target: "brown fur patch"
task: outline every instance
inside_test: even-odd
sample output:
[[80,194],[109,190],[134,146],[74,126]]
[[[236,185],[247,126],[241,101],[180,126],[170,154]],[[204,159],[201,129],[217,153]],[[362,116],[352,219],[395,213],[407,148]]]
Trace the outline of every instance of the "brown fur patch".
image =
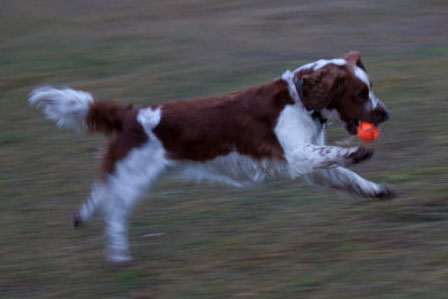
[[330,64],[314,72],[308,73],[304,70],[298,73],[303,82],[303,97],[302,101],[307,108],[312,110],[319,111],[329,106],[332,101],[340,97],[343,87],[346,71],[343,66],[339,66],[334,64]]
[[274,132],[274,128],[280,113],[286,105],[295,103],[289,93],[287,83],[281,79],[276,81],[254,88],[220,97],[172,102],[160,105],[162,112],[162,117],[158,126],[152,130],[162,142],[167,152],[167,158],[177,160],[206,161],[235,151],[242,155],[246,155],[258,160],[267,158],[271,159],[284,160],[283,151]]

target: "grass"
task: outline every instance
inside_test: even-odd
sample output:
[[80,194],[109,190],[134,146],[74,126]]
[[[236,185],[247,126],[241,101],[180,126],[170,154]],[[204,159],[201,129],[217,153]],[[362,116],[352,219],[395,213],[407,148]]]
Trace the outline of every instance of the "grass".
[[[127,2],[98,0],[66,2],[46,0],[37,2],[8,1],[0,4],[0,248],[0,297],[7,298],[391,298],[445,298],[447,292],[448,262],[446,230],[448,225],[447,98],[448,43],[444,1],[266,1],[143,1]],[[95,178],[97,149],[105,142],[98,136],[79,136],[59,131],[39,113],[29,108],[25,100],[31,89],[42,84],[63,84],[91,91],[101,97],[127,103],[146,104],[170,99],[221,94],[266,82],[285,70],[315,59],[340,55],[352,49],[360,49],[378,94],[392,110],[392,119],[383,125],[374,160],[354,169],[369,179],[394,183],[399,191],[399,198],[391,202],[363,201],[305,186],[297,181],[278,181],[243,190],[217,186],[181,184],[164,179],[136,209],[130,231],[131,245],[136,265],[121,271],[112,271],[103,258],[103,226],[99,218],[83,230],[71,229],[70,214],[87,196],[91,181]],[[330,128],[329,141],[334,142],[347,136],[340,128]],[[142,237],[150,233],[165,233],[159,236]]]

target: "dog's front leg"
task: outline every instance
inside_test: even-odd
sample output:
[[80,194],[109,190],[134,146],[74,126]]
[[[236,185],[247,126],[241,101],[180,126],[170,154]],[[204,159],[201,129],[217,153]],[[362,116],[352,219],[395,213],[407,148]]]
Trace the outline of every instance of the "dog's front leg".
[[346,166],[356,164],[371,158],[375,150],[363,147],[355,147],[345,148],[334,146],[322,146],[311,144],[305,144],[295,148],[291,152],[286,151],[286,158],[288,162],[290,175],[296,177],[305,174],[311,173],[319,169],[331,168],[338,166]]
[[333,168],[317,170],[313,173],[306,175],[306,179],[309,183],[331,188],[342,191],[347,192],[356,196],[380,199],[389,199],[396,196],[396,191],[392,186],[385,184],[379,184],[366,180],[354,172],[344,167],[335,167]]

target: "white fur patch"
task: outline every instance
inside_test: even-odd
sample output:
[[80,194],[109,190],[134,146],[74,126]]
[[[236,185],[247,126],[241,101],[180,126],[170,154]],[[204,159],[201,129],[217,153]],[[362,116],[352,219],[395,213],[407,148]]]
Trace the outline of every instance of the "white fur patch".
[[357,66],[355,66],[355,74],[360,80],[366,84],[369,89],[369,100],[366,104],[366,108],[369,112],[370,111],[374,110],[380,101],[372,91],[370,87],[370,82],[369,77],[365,71],[361,68]]
[[293,105],[287,105],[280,114],[275,128],[275,132],[280,143],[286,152],[291,146],[291,149],[296,148],[301,144],[306,143],[314,143],[314,140],[321,130],[316,124],[314,120],[310,117],[309,112],[305,109],[301,103],[298,103]]
[[308,111],[306,111],[301,103],[298,103],[293,105],[287,105],[280,114],[274,131],[284,151],[286,160],[288,161],[289,167],[294,164],[294,176],[300,175],[300,173],[306,173],[313,170],[307,162],[306,159],[313,159],[312,155],[305,157],[305,159],[301,165],[299,165],[294,162],[299,155],[303,156],[303,149],[308,144],[316,144],[323,141],[323,127],[315,122],[310,116]]
[[344,65],[346,64],[346,61],[343,59],[333,59],[329,60],[321,59],[322,60],[318,60],[313,67],[314,67],[314,70],[319,70],[319,69],[324,67],[329,64]]
[[69,128],[78,131],[85,130],[87,126],[85,119],[88,113],[90,105],[93,101],[93,98],[91,94],[87,92],[67,88],[63,89],[57,89],[50,86],[45,86],[32,91],[29,100],[30,105],[42,109],[48,119],[55,121],[59,127]]
[[291,96],[296,102],[300,102],[300,97],[297,91],[297,89],[294,83],[294,73],[289,70],[286,70],[282,75],[282,79],[287,82],[288,86],[288,89]]
[[347,62],[343,59],[320,59],[320,60],[306,64],[298,68],[293,71],[294,74],[304,69],[308,69],[312,68],[315,71],[320,69],[330,64],[341,65],[345,65]]
[[294,83],[294,78],[296,73],[304,69],[308,69],[312,68],[315,71],[320,69],[329,64],[344,65],[347,63],[344,59],[332,59],[328,60],[324,59],[322,59],[315,62],[309,63],[302,66],[298,68],[293,71],[287,70],[282,74],[281,78],[288,83],[288,87],[291,97],[297,102],[301,101]]
[[355,65],[354,71],[355,75],[364,83],[366,84],[369,89],[369,100],[366,104],[366,110],[371,111],[375,109],[380,101],[379,100],[371,90],[370,81],[368,76],[366,72],[362,69],[356,66]]
[[237,152],[233,152],[225,156],[221,156],[209,161],[203,162],[179,162],[180,170],[175,172],[184,180],[208,181],[212,183],[221,183],[238,187],[242,187],[248,185],[256,184],[270,178],[281,176],[286,168],[285,163],[280,161],[274,161],[267,159],[260,161],[256,161],[250,157],[238,154]]
[[369,100],[367,104],[368,105],[367,109],[371,111],[373,111],[377,106],[380,101],[373,92],[370,91],[369,94]]
[[364,70],[357,66],[354,67],[354,72],[357,77],[363,82],[366,84],[369,89],[370,89],[370,82],[369,78],[367,74]]
[[138,114],[137,119],[140,123],[145,129],[146,130],[150,131],[158,125],[161,119],[161,109],[157,107],[154,111],[152,108],[141,108]]

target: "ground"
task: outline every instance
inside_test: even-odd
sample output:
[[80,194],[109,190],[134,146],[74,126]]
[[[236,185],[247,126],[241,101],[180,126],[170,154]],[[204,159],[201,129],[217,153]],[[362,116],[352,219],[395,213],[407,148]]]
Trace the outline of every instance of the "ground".
[[[0,1],[0,263],[0,298],[399,298],[446,298],[448,273],[448,203],[447,118],[448,39],[447,4],[445,0],[353,1],[219,1],[117,1],[119,0],[45,1]],[[317,59],[337,57],[352,49],[360,50],[374,85],[375,92],[390,107],[392,118],[382,126],[374,159],[354,169],[369,179],[391,183],[397,187],[399,195],[395,201],[379,202],[358,199],[305,186],[297,181],[279,181],[248,189],[193,184],[162,180],[136,209],[130,228],[131,248],[136,261],[133,267],[114,272],[103,259],[103,225],[100,219],[80,230],[72,229],[70,215],[86,197],[98,166],[99,148],[105,143],[102,136],[84,136],[58,130],[38,112],[29,108],[26,99],[31,89],[44,84],[63,84],[90,91],[98,96],[124,103],[147,104],[173,99],[221,94],[260,84],[279,76],[283,71]],[[331,128],[328,135],[331,143],[346,139],[346,133],[341,128]]]

